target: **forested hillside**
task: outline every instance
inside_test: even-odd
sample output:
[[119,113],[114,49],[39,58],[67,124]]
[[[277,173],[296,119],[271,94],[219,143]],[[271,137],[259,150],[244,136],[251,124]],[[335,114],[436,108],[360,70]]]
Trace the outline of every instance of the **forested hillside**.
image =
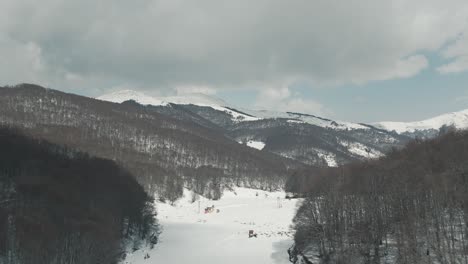
[[382,156],[393,147],[402,147],[410,138],[396,133],[376,128],[370,125],[341,121],[336,121],[308,114],[287,112],[240,110],[217,98],[212,98],[209,102],[197,100],[197,95],[180,98],[156,98],[133,91],[124,91],[99,97],[101,99],[121,103],[132,100],[143,105],[151,105],[154,110],[164,115],[180,120],[191,122],[215,130],[240,143],[247,145],[251,142],[261,144],[263,151],[273,153],[308,165],[325,167],[338,165]]
[[29,138],[14,130],[0,127],[0,264],[63,264],[116,263],[124,257],[125,253],[141,246],[154,245],[157,241],[159,231],[152,200],[129,172],[123,169],[111,161],[92,157],[86,154],[40,140]]
[[291,249],[292,259],[297,263],[306,262],[305,258],[314,263],[455,263],[468,263],[468,132],[452,132],[434,139],[425,141],[419,140],[413,141],[400,151],[394,151],[387,156],[378,160],[352,164],[333,169],[326,169],[300,173],[291,178],[288,184],[290,191],[299,192],[307,196],[294,219],[295,239],[295,247]]
[[[147,190],[158,193],[160,199],[174,200],[181,195],[183,186],[191,188],[210,182],[215,182],[211,186],[218,188],[214,193],[219,193],[226,186],[235,185],[266,189],[277,189],[282,188],[289,171],[304,165],[271,153],[258,151],[238,143],[211,126],[191,121],[184,118],[175,118],[159,113],[154,107],[141,105],[129,101],[122,104],[117,104],[43,88],[38,86],[25,84],[10,88],[0,88],[0,122],[20,128],[30,135],[48,140],[55,143],[72,147],[99,157],[114,160],[130,171]],[[199,170],[216,170],[217,174],[204,175],[197,177]],[[213,190],[205,189],[206,195]]]

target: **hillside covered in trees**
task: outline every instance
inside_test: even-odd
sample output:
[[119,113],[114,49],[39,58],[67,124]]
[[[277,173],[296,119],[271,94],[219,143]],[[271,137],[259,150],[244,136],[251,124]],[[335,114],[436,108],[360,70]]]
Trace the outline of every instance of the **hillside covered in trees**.
[[[0,124],[17,127],[29,135],[85,152],[97,157],[113,160],[133,174],[138,181],[147,190],[158,194],[159,199],[173,201],[182,195],[183,187],[199,190],[204,195],[211,196],[215,193],[220,193],[224,187],[233,185],[264,189],[279,189],[283,187],[289,171],[306,165],[268,152],[259,151],[238,143],[225,135],[219,127],[216,129],[201,122],[194,122],[185,118],[179,119],[160,113],[156,107],[142,105],[129,101],[120,104],[102,101],[82,96],[70,94],[33,85],[24,84],[13,87],[0,87]],[[217,190],[196,187],[209,184]],[[207,176],[199,171],[217,171]]]
[[292,260],[296,263],[412,263],[468,263],[468,132],[450,132],[442,136],[428,141],[416,140],[400,151],[394,151],[387,156],[378,160],[352,164],[336,168],[298,173],[288,181],[288,190],[307,196],[294,218],[295,246],[290,250]]
[[116,263],[123,258],[127,252],[145,245],[155,245],[159,232],[152,200],[129,172],[121,168],[112,161],[91,157],[86,154],[40,140],[29,138],[12,129],[0,128],[0,264],[45,264]]

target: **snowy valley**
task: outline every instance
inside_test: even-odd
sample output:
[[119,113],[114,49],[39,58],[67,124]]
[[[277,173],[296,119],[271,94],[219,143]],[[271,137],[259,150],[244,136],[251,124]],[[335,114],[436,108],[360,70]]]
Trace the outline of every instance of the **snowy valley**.
[[[116,222],[94,212],[95,201],[88,202],[79,213],[67,211],[65,223],[80,223],[62,227],[53,216],[40,220],[51,229],[55,226],[76,232],[50,238],[60,244],[68,241],[83,251],[88,238],[75,235],[90,229],[87,225],[112,227],[113,245],[96,246],[95,250],[123,264],[168,263],[240,263],[271,264],[300,263],[312,259],[320,262],[323,257],[342,258],[332,248],[337,247],[352,251],[357,263],[368,255],[389,262],[396,257],[395,248],[408,249],[394,242],[393,228],[406,228],[397,222],[393,211],[408,213],[398,206],[409,201],[421,199],[416,193],[403,191],[394,197],[394,192],[401,189],[399,181],[391,182],[396,177],[407,184],[421,183],[422,191],[434,189],[442,199],[454,199],[462,203],[464,193],[457,189],[452,192],[442,192],[434,182],[445,182],[439,186],[464,186],[458,175],[465,175],[465,135],[459,129],[465,128],[465,112],[454,113],[417,123],[403,124],[386,123],[369,125],[332,120],[308,114],[240,109],[216,98],[200,94],[180,97],[156,98],[132,91],[126,91],[94,99],[32,85],[0,88],[0,123],[26,139],[40,146],[46,146],[51,155],[58,155],[60,161],[75,158],[77,163],[97,158],[102,160],[97,170],[119,170],[134,182],[131,197],[139,203],[123,203],[128,211]],[[57,196],[73,205],[76,193],[61,193],[53,188],[42,188],[36,182],[45,181],[52,186],[61,186],[63,179],[42,174],[40,181],[32,177],[24,179],[23,172],[30,176],[35,175],[36,163],[22,163],[19,155],[11,170],[0,171],[4,200],[9,201],[26,196],[25,204],[43,194],[54,202]],[[16,254],[12,259],[30,258],[28,247],[20,247],[14,242],[25,238],[12,235],[15,225],[7,223],[8,247]],[[449,207],[455,218],[438,220],[444,229],[454,227],[452,237],[464,242],[458,230],[465,225],[454,226],[454,221],[459,221],[465,216],[457,207]],[[28,228],[35,224],[21,219],[31,217],[8,203],[6,215]],[[51,163],[52,174],[65,171],[64,178],[74,174],[76,180],[94,186],[86,174],[75,174],[62,169],[61,163]],[[347,210],[355,225],[348,230],[345,218],[327,218],[331,215],[342,215],[340,209]],[[440,150],[440,136],[448,150],[430,152],[435,156],[420,155],[425,145]],[[441,245],[437,253],[459,257],[462,245],[455,243],[449,254]],[[400,230],[402,235],[396,238],[405,240],[434,239]],[[384,236],[390,243],[370,248],[371,236]],[[372,224],[373,215],[380,215],[379,221],[388,221],[385,226],[376,226],[369,230],[359,228]],[[336,245],[335,226],[346,231],[337,237],[347,243]],[[404,219],[409,223],[430,224],[427,216],[421,220]],[[108,239],[108,233],[93,232],[96,240]],[[99,202],[99,189],[85,191]],[[328,233],[311,236],[309,232],[326,228]],[[320,239],[329,241],[329,247],[316,248]],[[413,169],[419,180],[415,181],[405,173]],[[428,131],[425,141],[411,139]],[[374,184],[371,175],[389,184]],[[64,258],[74,258],[74,252],[64,251]],[[386,206],[392,206],[392,212],[379,212]],[[0,154],[9,157],[9,149],[1,149]],[[109,191],[114,195],[116,186],[109,185]],[[290,195],[301,199],[286,199],[286,192]],[[363,242],[356,247],[356,235]],[[418,244],[414,247],[420,252],[424,246]],[[363,190],[375,196],[362,195]],[[52,253],[44,259],[57,257]],[[429,168],[431,173],[420,174]],[[98,253],[91,258],[100,259]],[[337,221],[333,227],[327,224]]]
[[[213,201],[197,195],[185,189],[183,197],[172,205],[165,203],[157,203],[158,217],[163,230],[159,244],[153,249],[143,249],[130,254],[123,263],[136,264],[167,263],[175,264],[194,263],[213,264],[217,263],[236,264],[240,263],[251,264],[285,264],[290,263],[287,251],[293,243],[293,233],[290,226],[300,199],[285,199],[285,192],[270,192],[252,189],[240,188],[235,188],[225,192],[220,200]],[[205,208],[214,206],[214,210],[205,213]],[[253,231],[256,236],[249,237],[249,230]]]
[[128,1],[102,0],[0,0],[0,264],[468,264],[468,0],[354,1],[216,0],[150,0]]

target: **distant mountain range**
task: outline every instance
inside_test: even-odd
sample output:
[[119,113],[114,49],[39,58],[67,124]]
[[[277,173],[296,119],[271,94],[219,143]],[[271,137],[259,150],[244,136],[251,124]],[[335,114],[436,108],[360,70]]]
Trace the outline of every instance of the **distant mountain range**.
[[221,106],[222,105],[226,106],[228,104],[223,100],[215,97],[200,93],[192,93],[181,96],[155,97],[149,96],[141,92],[136,91],[132,90],[123,90],[100,96],[96,99],[113,102],[120,103],[129,100],[133,100],[143,105],[166,105],[170,103],[177,104],[189,104],[204,105],[208,106],[215,105]]
[[163,106],[168,106],[169,104],[188,105],[192,105],[210,107],[216,110],[228,113],[232,116],[233,121],[256,121],[266,119],[284,118],[297,123],[306,123],[326,128],[341,129],[365,129],[369,126],[360,124],[348,122],[336,121],[312,115],[300,113],[288,112],[279,112],[263,110],[258,111],[241,108],[234,106],[219,98],[201,93],[193,93],[175,96],[159,97],[153,97],[137,91],[129,90],[122,90],[97,97],[96,99],[118,103],[122,103],[126,101],[134,101],[142,105]]
[[441,129],[452,127],[456,129],[468,129],[468,109],[466,109],[461,111],[444,114],[428,119],[422,121],[410,122],[380,122],[373,124],[376,127],[390,131],[394,131],[399,134],[406,135],[413,137],[417,137],[416,136],[428,138],[435,136],[440,133]]
[[98,97],[97,99],[121,103],[128,100],[133,100],[141,104],[145,105],[164,106],[170,104],[205,106],[231,114],[234,120],[241,121],[253,121],[280,118],[287,119],[291,122],[302,123],[306,123],[317,126],[339,130],[358,129],[366,129],[371,126],[380,129],[411,137],[411,138],[418,137],[430,138],[439,134],[441,129],[452,127],[458,129],[468,129],[468,109],[457,112],[448,113],[424,120],[412,122],[389,122],[389,121],[366,124],[338,121],[307,114],[290,112],[279,112],[263,110],[252,110],[240,108],[232,105],[219,98],[203,94],[197,93],[180,96],[160,97],[154,97],[148,96],[140,92],[129,90],[123,90]]
[[370,158],[376,158],[381,156],[392,147],[398,147],[404,144],[409,138],[364,124],[332,120],[308,114],[290,112],[260,111],[240,108],[232,105],[218,98],[202,94],[192,94],[170,97],[152,97],[136,91],[126,90],[101,96],[96,99],[120,103],[132,101],[144,105],[153,106],[159,112],[179,119],[185,116],[182,112],[195,114],[197,118],[192,115],[188,117],[190,121],[222,130],[225,135],[242,144],[261,150],[266,151],[310,165],[319,166],[335,166],[352,161]]
[[32,136],[45,139],[53,143],[72,147],[95,156],[114,160],[129,170],[147,190],[156,191],[164,199],[176,199],[182,192],[182,187],[187,187],[207,196],[215,197],[219,194],[217,190],[234,185],[265,189],[282,189],[287,178],[296,171],[314,167],[332,167],[351,162],[380,157],[393,148],[400,148],[419,133],[430,136],[440,133],[440,128],[449,125],[465,128],[463,112],[443,116],[430,121],[424,121],[425,126],[405,125],[389,126],[394,123],[363,124],[332,120],[313,115],[289,112],[259,111],[239,108],[214,97],[201,94],[167,97],[152,97],[139,92],[127,90],[92,98],[70,94],[29,84],[0,88],[0,124],[19,128]]

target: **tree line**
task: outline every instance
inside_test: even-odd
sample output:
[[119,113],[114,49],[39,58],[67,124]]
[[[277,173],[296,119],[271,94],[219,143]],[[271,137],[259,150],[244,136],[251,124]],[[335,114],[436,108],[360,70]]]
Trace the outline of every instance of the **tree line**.
[[116,263],[124,258],[126,253],[145,245],[151,246],[157,243],[159,230],[152,199],[136,181],[132,175],[112,161],[93,157],[75,150],[28,137],[13,129],[0,127],[0,264],[46,264]]
[[414,140],[401,150],[394,150],[385,157],[378,160],[355,163],[335,168],[296,172],[288,181],[287,189],[305,197],[294,218],[295,246],[290,250],[293,262],[299,263],[300,258],[315,263],[440,263],[468,263],[468,131],[448,131],[445,135],[429,140]]

